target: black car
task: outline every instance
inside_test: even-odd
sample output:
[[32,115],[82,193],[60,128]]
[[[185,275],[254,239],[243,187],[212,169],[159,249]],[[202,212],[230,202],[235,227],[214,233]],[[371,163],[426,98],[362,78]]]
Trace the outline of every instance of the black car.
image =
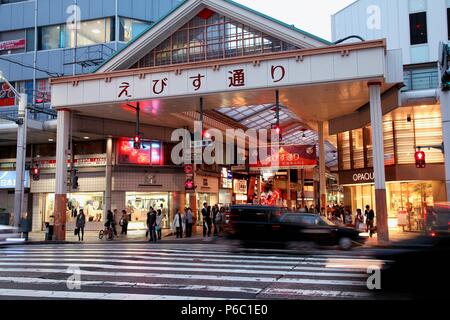
[[315,214],[301,213],[290,213],[286,208],[259,206],[232,206],[230,214],[232,235],[236,238],[245,240],[250,239],[254,240],[259,239],[270,241],[277,241],[286,243],[294,241],[307,241],[316,243],[320,245],[338,245],[342,249],[347,250],[351,248],[355,242],[359,243],[363,243],[366,238],[360,237],[359,232],[355,229],[337,226],[324,217]]
[[353,228],[344,227],[336,225],[330,221],[325,217],[316,214],[302,213],[286,213],[280,220],[279,229],[280,237],[289,241],[307,241],[314,242],[320,245],[338,245],[341,249],[346,250],[351,249],[354,243],[364,243],[367,238],[360,236],[360,232]]
[[269,235],[273,235],[273,227],[280,223],[280,219],[287,213],[287,208],[256,205],[236,205],[230,207],[229,218],[229,234],[236,238],[258,239],[259,238],[267,239]]
[[426,219],[427,231],[428,235],[432,237],[436,245],[437,244],[444,244],[448,245],[450,242],[450,203],[440,203],[435,205],[427,214]]

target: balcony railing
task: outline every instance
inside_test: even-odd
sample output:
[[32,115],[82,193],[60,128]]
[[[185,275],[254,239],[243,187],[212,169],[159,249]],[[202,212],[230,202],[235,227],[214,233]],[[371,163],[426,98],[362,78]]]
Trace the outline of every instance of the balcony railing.
[[434,70],[426,70],[422,71],[414,70],[406,70],[404,73],[404,82],[405,86],[402,90],[403,92],[407,91],[420,90],[433,89],[438,88],[439,84],[438,70],[432,69]]

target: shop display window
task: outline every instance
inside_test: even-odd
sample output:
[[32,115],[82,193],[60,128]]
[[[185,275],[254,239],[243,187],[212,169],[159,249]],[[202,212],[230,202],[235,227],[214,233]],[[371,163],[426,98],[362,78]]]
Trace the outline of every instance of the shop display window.
[[131,221],[135,221],[146,222],[147,218],[147,214],[149,210],[151,206],[155,210],[161,209],[163,217],[162,224],[163,228],[170,228],[170,222],[168,193],[126,193],[126,208],[127,212],[131,215]]
[[[76,222],[76,215],[79,214],[80,209],[83,209],[84,213],[86,216],[86,222],[103,222],[104,199],[102,191],[97,193],[79,193],[67,194],[66,222]],[[45,210],[44,222],[54,223],[54,206],[55,194],[47,194],[45,198],[45,202],[44,206]]]

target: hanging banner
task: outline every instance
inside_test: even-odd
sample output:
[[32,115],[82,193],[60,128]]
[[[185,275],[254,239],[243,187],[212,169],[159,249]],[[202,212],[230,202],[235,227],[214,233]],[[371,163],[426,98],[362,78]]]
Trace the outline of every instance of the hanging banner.
[[0,51],[8,50],[12,50],[25,48],[26,44],[26,40],[24,39],[19,39],[17,40],[12,40],[4,41],[0,42]]
[[287,146],[280,146],[277,153],[271,156],[271,146],[267,147],[267,152],[268,156],[263,160],[259,159],[256,164],[250,164],[250,170],[258,170],[271,168],[276,169],[304,169],[313,168],[318,165],[317,159],[316,146],[314,145],[291,145]]
[[0,107],[9,106],[14,106],[15,104],[15,96],[13,92],[7,83],[0,83]]

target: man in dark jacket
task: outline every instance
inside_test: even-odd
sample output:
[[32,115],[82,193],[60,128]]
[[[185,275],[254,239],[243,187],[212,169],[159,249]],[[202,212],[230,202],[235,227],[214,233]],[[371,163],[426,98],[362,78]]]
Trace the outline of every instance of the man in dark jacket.
[[211,235],[211,211],[210,207],[208,207],[206,201],[203,205],[202,213],[203,223],[203,236],[205,237],[208,235],[209,238]]
[[149,234],[149,241],[151,242],[155,242],[157,241],[155,228],[156,226],[156,213],[154,210],[150,210],[147,215],[147,223]]
[[369,205],[367,205],[366,208],[365,212],[366,220],[367,232],[369,232],[371,238],[373,236],[374,230],[374,224],[375,214],[373,210],[372,209],[371,210]]

